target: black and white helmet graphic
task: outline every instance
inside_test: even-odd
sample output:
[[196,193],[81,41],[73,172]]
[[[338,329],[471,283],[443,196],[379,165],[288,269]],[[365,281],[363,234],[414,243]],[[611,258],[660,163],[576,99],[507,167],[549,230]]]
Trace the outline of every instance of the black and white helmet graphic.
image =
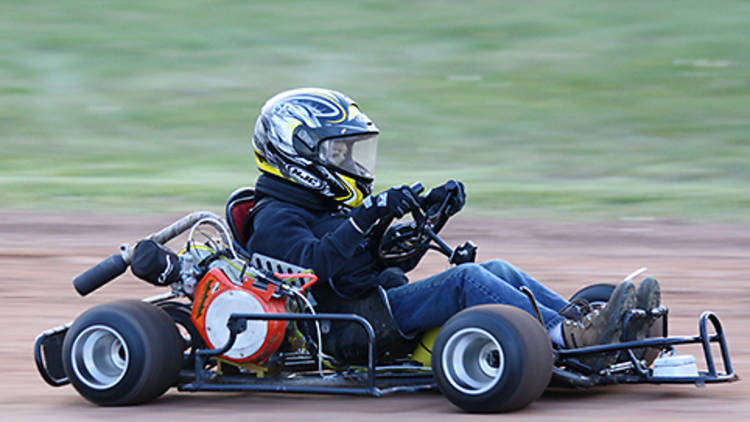
[[364,198],[371,193],[374,176],[378,130],[372,121],[363,113],[352,99],[336,91],[316,88],[303,88],[283,92],[269,99],[262,108],[254,128],[253,147],[257,165],[261,171],[279,177],[351,207],[359,206]]

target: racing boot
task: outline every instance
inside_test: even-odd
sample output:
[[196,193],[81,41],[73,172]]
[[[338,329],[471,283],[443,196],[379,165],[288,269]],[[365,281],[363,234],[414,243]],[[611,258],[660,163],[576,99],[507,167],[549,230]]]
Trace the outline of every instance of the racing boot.
[[[629,310],[634,308],[637,303],[635,286],[630,281],[624,281],[617,285],[608,302],[600,308],[594,310],[588,314],[580,321],[566,319],[562,325],[563,338],[568,348],[579,348],[613,343],[619,341],[622,335],[623,323],[623,317]],[[596,354],[584,356],[578,359],[583,363],[589,366],[594,370],[598,372],[616,361],[617,352],[606,354]]]
[[[651,277],[647,277],[639,285],[636,293],[637,301],[637,308],[642,310],[649,314],[651,310],[659,306],[661,297],[659,284],[657,280]],[[621,341],[628,341],[643,340],[649,336],[649,332],[655,320],[647,316],[644,318],[632,318],[624,329]],[[632,349],[636,357],[642,360],[647,355],[649,355],[648,364],[656,357],[653,353],[646,353],[650,350],[646,348]]]

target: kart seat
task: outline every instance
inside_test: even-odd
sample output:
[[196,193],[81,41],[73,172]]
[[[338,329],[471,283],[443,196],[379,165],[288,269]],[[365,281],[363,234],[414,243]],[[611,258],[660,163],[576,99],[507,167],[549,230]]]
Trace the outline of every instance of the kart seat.
[[246,245],[252,232],[251,218],[254,213],[255,206],[258,201],[253,187],[243,187],[234,191],[229,197],[226,205],[225,216],[228,225],[232,235],[233,245],[236,251],[245,259],[251,260],[251,253],[246,249]]
[[225,216],[232,235],[233,246],[240,256],[249,261],[255,267],[278,273],[295,273],[310,272],[307,269],[267,256],[257,253],[253,253],[245,248],[252,232],[252,217],[260,208],[256,207],[259,201],[255,194],[254,188],[250,187],[243,187],[234,191],[229,197],[226,205]]

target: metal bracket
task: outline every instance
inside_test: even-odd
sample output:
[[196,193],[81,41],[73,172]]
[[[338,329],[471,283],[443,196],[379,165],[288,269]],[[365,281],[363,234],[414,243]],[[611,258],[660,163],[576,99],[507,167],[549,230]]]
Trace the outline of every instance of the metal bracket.
[[527,295],[538,320],[545,327],[545,323],[543,319],[537,303],[533,294],[529,288],[525,286],[521,286],[520,289],[523,293]]
[[[353,394],[381,396],[384,392],[375,386],[375,333],[370,323],[359,315],[353,314],[286,314],[232,314],[229,319],[227,325],[230,331],[227,343],[217,349],[202,349],[196,351],[195,370],[195,377],[194,382],[178,386],[180,390],[189,391],[236,391],[295,392],[318,393]],[[221,383],[207,383],[206,379],[209,374],[203,368],[206,358],[222,355],[231,349],[239,333],[243,330],[248,320],[320,321],[347,321],[359,324],[368,334],[368,359],[366,381],[366,387],[334,387],[322,385],[305,386],[301,385],[296,385],[249,383],[237,383],[233,384]]]

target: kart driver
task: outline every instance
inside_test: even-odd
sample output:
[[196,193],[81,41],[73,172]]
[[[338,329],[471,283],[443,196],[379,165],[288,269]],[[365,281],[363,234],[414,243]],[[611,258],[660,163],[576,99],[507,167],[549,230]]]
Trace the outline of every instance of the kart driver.
[[[377,195],[372,195],[378,129],[350,98],[338,92],[324,89],[304,88],[280,93],[265,103],[254,127],[253,148],[260,174],[255,187],[259,200],[252,215],[252,230],[247,246],[247,250],[314,270],[320,281],[312,288],[319,312],[352,312],[364,316],[375,328],[377,343],[392,351],[411,346],[409,340],[430,329],[440,326],[461,309],[482,304],[497,303],[515,306],[535,315],[529,300],[518,288],[525,285],[534,294],[551,341],[559,347],[583,347],[645,337],[649,327],[646,322],[629,325],[628,332],[623,332],[623,315],[632,308],[650,309],[659,305],[660,292],[657,281],[648,277],[637,289],[631,282],[620,282],[603,309],[590,312],[585,305],[571,303],[508,262],[495,260],[479,264],[464,263],[422,280],[410,282],[405,273],[415,268],[424,252],[414,259],[389,267],[375,256],[369,234],[379,220],[404,216],[420,203],[425,207],[448,200],[448,215],[456,214],[466,202],[463,183],[451,180],[418,198],[408,186],[395,186]],[[340,324],[323,326],[325,351],[342,360],[360,361],[366,344],[361,327],[350,329]],[[614,355],[589,357],[583,362],[598,370],[614,362]]]

